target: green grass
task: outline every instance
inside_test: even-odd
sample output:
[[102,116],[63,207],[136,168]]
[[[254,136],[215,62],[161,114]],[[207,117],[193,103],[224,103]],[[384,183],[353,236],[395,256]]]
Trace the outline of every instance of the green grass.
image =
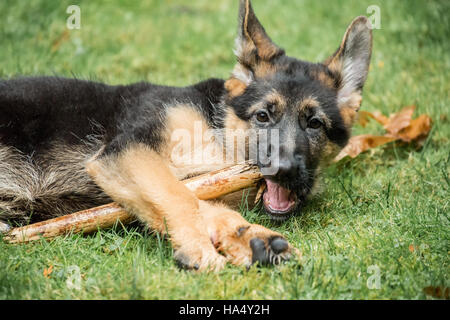
[[[448,1],[322,1],[310,0],[285,2],[254,0],[255,11],[276,43],[283,46],[290,55],[313,61],[323,60],[336,49],[347,26],[356,15],[365,15],[368,5],[378,5],[381,10],[381,30],[375,30],[372,64],[364,94],[363,109],[392,113],[407,105],[417,105],[416,114],[427,113],[434,119],[433,131],[422,149],[392,144],[366,153],[353,160],[333,165],[323,173],[323,193],[308,204],[301,215],[282,225],[273,225],[262,213],[243,211],[249,221],[261,223],[283,233],[304,254],[300,264],[292,262],[275,268],[245,270],[231,266],[217,274],[197,274],[178,270],[173,261],[169,243],[136,227],[118,228],[88,236],[75,235],[24,245],[9,245],[0,241],[0,299],[280,299],[341,299],[432,298],[424,293],[425,286],[449,287],[450,232],[449,227],[449,150],[450,33]],[[79,1],[82,18],[80,30],[66,31],[66,7],[74,1],[37,0],[33,1],[1,0],[0,5],[0,76],[54,74],[99,80],[113,84],[144,80],[171,85],[186,85],[211,76],[226,78],[234,65],[232,49],[236,27],[237,1],[156,1]],[[379,269],[380,289],[368,289],[367,282],[371,274],[371,265]],[[374,123],[365,129],[357,127],[355,133],[380,131]],[[54,265],[50,278],[44,277],[43,270]],[[70,280],[77,279],[77,269],[81,275],[80,282]]]

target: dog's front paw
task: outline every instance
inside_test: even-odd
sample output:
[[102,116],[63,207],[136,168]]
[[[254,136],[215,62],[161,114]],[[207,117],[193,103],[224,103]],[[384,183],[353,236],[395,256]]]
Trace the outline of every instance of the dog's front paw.
[[298,250],[291,246],[282,235],[260,225],[248,223],[238,212],[229,209],[220,204],[200,201],[200,212],[202,216],[211,242],[220,254],[226,257],[227,261],[235,265],[244,265],[249,267],[253,264],[265,265],[272,264],[278,264],[283,261],[290,259],[294,255],[299,254]]
[[226,263],[226,258],[219,254],[213,249],[209,248],[202,248],[199,246],[184,246],[175,250],[174,255],[175,261],[180,268],[189,270],[202,271],[217,271],[222,270]]
[[278,264],[283,261],[289,260],[291,256],[289,243],[282,237],[277,236],[267,240],[267,242],[260,238],[254,238],[250,240],[250,245],[252,252],[252,264],[257,263],[261,265]]
[[293,255],[299,252],[294,248],[279,234],[261,226],[253,224],[254,225],[241,226],[221,239],[218,248],[228,259],[232,263],[236,265],[243,265],[250,266],[254,264],[263,265],[279,264],[283,261],[289,260]]

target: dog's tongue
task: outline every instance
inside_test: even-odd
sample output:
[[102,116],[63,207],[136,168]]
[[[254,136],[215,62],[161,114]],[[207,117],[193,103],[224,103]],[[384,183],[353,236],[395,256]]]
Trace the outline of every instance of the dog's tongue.
[[288,189],[284,188],[278,184],[267,179],[266,180],[267,188],[263,196],[264,201],[267,206],[274,210],[279,211],[286,211],[293,205],[293,201],[290,199],[291,193]]

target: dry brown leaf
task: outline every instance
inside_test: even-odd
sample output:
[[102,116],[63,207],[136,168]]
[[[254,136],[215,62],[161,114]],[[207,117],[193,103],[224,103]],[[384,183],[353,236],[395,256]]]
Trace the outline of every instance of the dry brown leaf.
[[419,143],[427,137],[431,129],[432,121],[428,115],[421,115],[415,119],[411,119],[416,106],[409,106],[404,108],[400,111],[387,117],[378,111],[373,112],[359,111],[358,121],[364,128],[371,118],[382,124],[387,132],[384,136],[366,134],[352,137],[347,145],[338,155],[334,160],[336,162],[347,156],[353,158],[365,151],[395,140],[400,140],[406,142],[415,141]]
[[388,123],[389,119],[380,112],[378,111],[370,112],[362,110],[358,112],[358,119],[360,125],[361,123],[362,127],[366,126],[369,120],[369,118],[371,118],[375,120],[379,123],[383,125],[385,125]]
[[371,113],[373,118],[374,119],[378,122],[383,125],[386,125],[388,123],[389,119],[389,118],[385,116],[379,111],[375,111]]
[[423,292],[427,295],[437,298],[445,299],[449,299],[449,297],[450,289],[447,287],[439,287],[441,286],[436,287],[432,286],[428,286],[428,287],[423,288]]
[[369,122],[369,118],[372,118],[372,113],[365,111],[362,110],[358,112],[358,122],[362,127],[366,127],[367,123]]
[[366,135],[362,135],[351,137],[346,147],[344,147],[335,159],[336,162],[347,156],[354,158],[362,152],[367,150],[388,143],[397,139],[394,137],[373,135],[369,134],[364,134]]
[[390,115],[388,121],[384,126],[384,127],[388,133],[394,136],[397,136],[400,131],[405,128],[409,126],[411,122],[412,116],[414,112],[415,108],[415,106],[410,106],[403,108],[400,112]]
[[406,142],[410,142],[414,140],[417,140],[422,137],[426,137],[429,133],[431,129],[432,120],[428,115],[422,114],[418,118],[411,120],[410,124],[406,127],[400,130],[397,135],[400,139]]
[[45,276],[43,277],[50,278],[50,275],[53,271],[53,265],[50,265],[49,268],[44,268],[43,274]]

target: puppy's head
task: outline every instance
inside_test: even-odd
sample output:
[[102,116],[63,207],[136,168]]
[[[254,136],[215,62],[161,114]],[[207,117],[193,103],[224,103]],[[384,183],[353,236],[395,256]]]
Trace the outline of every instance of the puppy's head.
[[362,89],[367,76],[370,61],[372,45],[372,35],[370,25],[366,17],[358,17],[349,26],[337,51],[322,63],[310,63],[287,56],[283,49],[274,44],[256,17],[249,0],[240,0],[238,36],[236,40],[236,54],[238,62],[225,86],[227,91],[226,103],[231,108],[233,121],[241,123],[240,127],[246,126],[259,132],[266,131],[265,138],[258,137],[258,163],[265,177],[267,187],[263,195],[263,203],[268,214],[274,219],[284,220],[304,203],[314,184],[319,165],[328,159],[332,159],[348,142],[353,121],[360,106]]

